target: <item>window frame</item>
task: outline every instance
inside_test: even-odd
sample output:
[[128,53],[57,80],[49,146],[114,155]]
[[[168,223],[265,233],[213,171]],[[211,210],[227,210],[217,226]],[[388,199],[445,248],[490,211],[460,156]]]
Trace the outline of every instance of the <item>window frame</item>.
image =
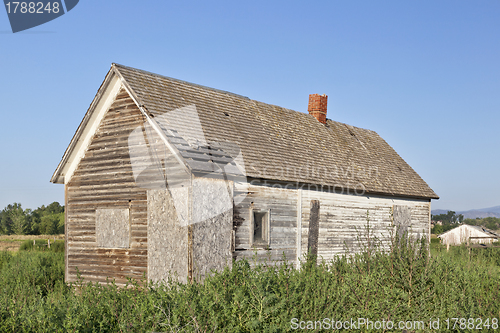
[[[270,242],[270,228],[271,214],[271,210],[257,209],[250,209],[250,238],[250,243],[251,247],[256,248],[269,248]],[[264,214],[264,218],[262,234],[262,240],[257,241],[254,239],[255,227],[255,213]]]

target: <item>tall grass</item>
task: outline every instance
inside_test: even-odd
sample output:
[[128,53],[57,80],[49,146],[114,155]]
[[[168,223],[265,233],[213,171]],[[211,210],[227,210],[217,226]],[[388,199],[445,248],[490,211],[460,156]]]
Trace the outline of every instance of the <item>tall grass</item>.
[[50,247],[49,248],[47,240],[39,239],[35,240],[26,240],[22,243],[21,244],[19,250],[22,251],[43,251],[60,252],[64,252],[64,241],[62,240],[57,240],[54,242],[50,243]]
[[332,318],[339,320],[366,318],[373,320],[422,320],[427,322],[431,318],[500,318],[499,261],[500,252],[495,249],[474,249],[469,256],[468,248],[454,248],[449,253],[434,244],[430,258],[426,242],[408,242],[404,239],[392,244],[390,251],[383,251],[375,245],[358,254],[340,257],[333,261],[316,263],[312,260],[305,262],[299,271],[287,263],[277,267],[269,263],[262,263],[253,267],[245,260],[234,262],[232,267],[213,274],[202,283],[182,284],[170,281],[166,284],[149,284],[145,281],[131,282],[128,288],[119,288],[112,283],[108,285],[97,285],[80,281],[76,292],[63,284],[63,254],[47,252],[20,252],[16,255],[0,254],[0,285],[4,291],[0,297],[0,332],[7,332],[190,332],[275,332],[292,331],[291,320],[314,321]]

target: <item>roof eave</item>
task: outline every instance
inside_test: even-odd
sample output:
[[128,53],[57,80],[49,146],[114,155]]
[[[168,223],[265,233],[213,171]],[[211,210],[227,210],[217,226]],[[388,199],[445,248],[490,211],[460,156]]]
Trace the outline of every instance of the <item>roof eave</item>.
[[369,191],[364,192],[368,195],[381,195],[398,197],[403,198],[426,199],[425,200],[437,199],[436,200],[440,198],[436,194],[432,195],[422,196],[424,195],[405,194],[395,193],[381,192]]

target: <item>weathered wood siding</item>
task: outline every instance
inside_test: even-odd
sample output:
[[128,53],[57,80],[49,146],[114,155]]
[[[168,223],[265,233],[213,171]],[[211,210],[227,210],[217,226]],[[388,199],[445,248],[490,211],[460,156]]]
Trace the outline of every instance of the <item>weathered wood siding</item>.
[[[129,157],[128,138],[130,133],[145,120],[133,101],[125,91],[121,90],[100,125],[85,154],[67,185],[67,262],[67,281],[75,281],[77,268],[85,280],[105,282],[107,277],[114,278],[117,283],[126,283],[128,277],[140,280],[147,269],[147,191],[136,186]],[[130,237],[129,248],[98,248],[96,236],[96,209],[128,209],[130,216]]]
[[387,247],[394,224],[393,215],[393,206],[405,206],[409,208],[411,219],[409,230],[410,236],[429,236],[429,210],[430,204],[429,200],[409,199],[403,199],[388,197],[360,195],[353,195],[316,191],[307,189],[302,190],[301,221],[301,260],[305,259],[307,251],[309,230],[309,217],[312,200],[320,200],[319,234],[318,245],[318,259],[332,260],[335,255],[344,254],[348,251],[359,251],[359,243],[357,239],[366,235],[367,219],[374,236],[384,241],[384,245]]
[[[317,259],[331,260],[334,256],[360,250],[359,240],[366,236],[367,219],[373,236],[383,241],[384,247],[389,245],[391,235],[394,235],[394,224],[403,223],[412,237],[429,236],[429,214],[430,204],[429,200],[411,199],[377,196],[343,194],[317,191],[304,186],[300,189],[285,188],[286,184],[250,185],[247,190],[243,184],[235,183],[235,197],[244,196],[244,200],[234,207],[233,220],[235,232],[235,250],[233,254],[234,259],[245,258],[252,262],[255,254],[259,260],[273,259],[279,263],[284,252],[288,260],[294,262],[299,258],[304,262],[310,244],[309,229],[311,206],[312,202],[319,202],[319,217],[317,243]],[[252,209],[261,210],[270,210],[270,243],[269,250],[252,248],[250,241]],[[396,206],[396,219],[402,219],[394,222],[393,211]]]
[[[292,189],[274,188],[269,186],[249,185],[247,189],[245,184],[235,183],[234,197],[245,196],[244,200],[235,206],[233,214],[233,221],[235,232],[235,250],[233,254],[233,258],[238,259],[245,258],[252,263],[255,253],[258,261],[267,261],[269,258],[277,263],[281,262],[284,254],[288,261],[294,262],[296,258],[297,238],[297,191]],[[269,249],[257,248],[252,248],[250,243],[251,223],[251,219],[252,209],[266,211],[270,211],[270,238]]]

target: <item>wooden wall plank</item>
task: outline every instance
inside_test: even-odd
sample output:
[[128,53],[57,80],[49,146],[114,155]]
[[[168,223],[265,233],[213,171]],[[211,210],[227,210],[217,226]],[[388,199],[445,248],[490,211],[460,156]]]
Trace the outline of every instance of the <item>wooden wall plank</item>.
[[[235,206],[233,216],[235,227],[235,250],[233,253],[233,258],[238,259],[245,258],[250,260],[256,255],[259,260],[267,260],[270,254],[275,261],[282,261],[284,252],[288,261],[295,262],[296,258],[297,220],[297,196],[295,190],[274,188],[263,186],[246,185],[241,183],[235,183],[234,188],[234,194],[236,199],[244,197],[244,200]],[[270,210],[270,242],[268,250],[253,248],[250,243],[251,213],[252,209],[263,211]]]
[[391,234],[394,230],[392,218],[392,209],[394,205],[408,206],[411,216],[411,224],[408,229],[411,236],[428,236],[430,220],[428,216],[429,200],[409,199],[384,196],[349,195],[336,193],[302,190],[302,209],[301,258],[307,253],[307,247],[309,231],[310,204],[311,200],[320,200],[321,206],[318,245],[318,258],[330,260],[337,256],[359,250],[359,239],[366,235],[367,219],[373,235],[381,241],[384,248],[389,248]]
[[[145,121],[140,111],[127,93],[122,89],[102,121],[85,154],[67,185],[67,202],[66,206],[67,218],[67,281],[76,281],[76,267],[85,280],[105,282],[107,278],[113,278],[125,284],[127,277],[140,279],[147,270],[147,191],[136,186],[128,151],[128,135]],[[126,249],[113,249],[97,248],[96,240],[95,215],[97,209],[128,209],[130,213],[130,246]]]

